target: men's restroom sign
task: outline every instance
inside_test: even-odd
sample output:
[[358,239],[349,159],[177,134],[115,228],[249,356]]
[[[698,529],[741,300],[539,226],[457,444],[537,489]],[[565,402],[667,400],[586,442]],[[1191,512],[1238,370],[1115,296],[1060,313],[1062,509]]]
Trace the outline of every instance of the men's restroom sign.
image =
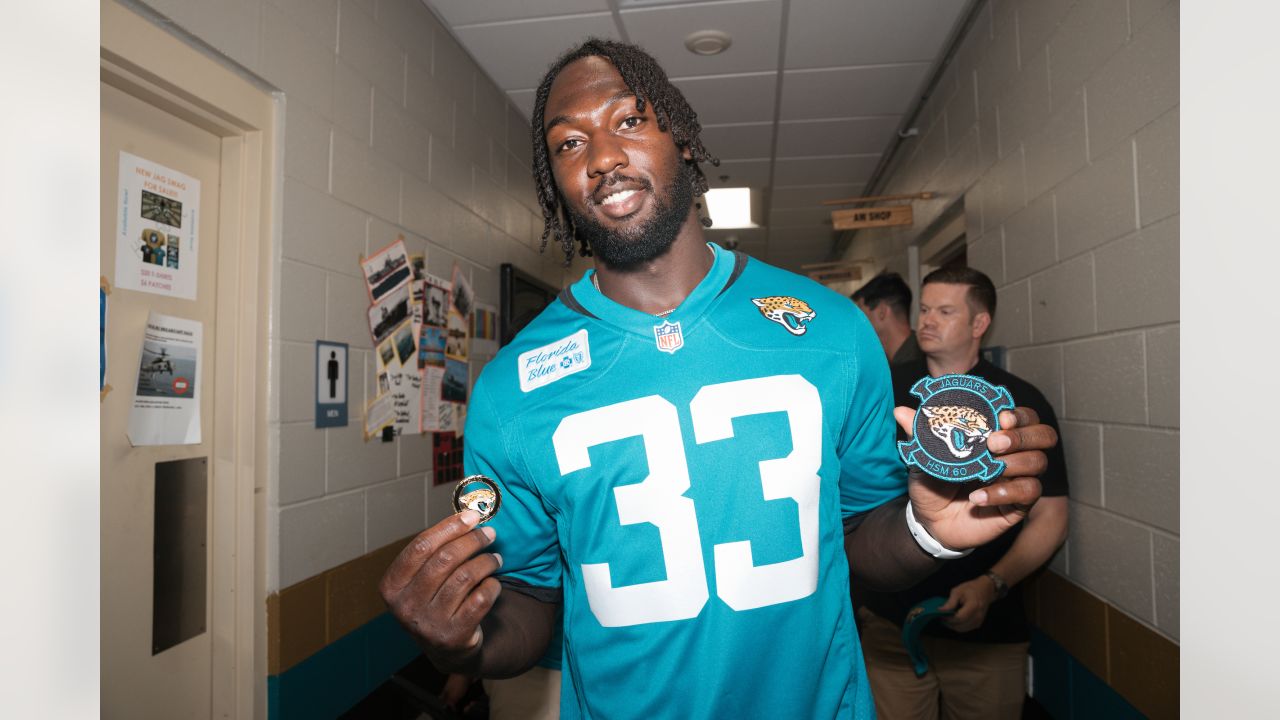
[[348,422],[348,404],[347,400],[348,378],[348,344],[317,340],[315,428],[347,426]]

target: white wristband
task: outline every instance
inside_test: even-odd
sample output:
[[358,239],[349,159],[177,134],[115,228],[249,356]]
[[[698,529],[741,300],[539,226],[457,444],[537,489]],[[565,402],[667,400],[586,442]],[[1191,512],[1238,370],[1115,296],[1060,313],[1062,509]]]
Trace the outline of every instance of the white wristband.
[[920,547],[927,553],[935,558],[948,560],[966,556],[972,552],[972,548],[962,551],[957,551],[947,548],[929,534],[927,530],[915,519],[912,504],[909,499],[906,505],[906,518],[909,530]]

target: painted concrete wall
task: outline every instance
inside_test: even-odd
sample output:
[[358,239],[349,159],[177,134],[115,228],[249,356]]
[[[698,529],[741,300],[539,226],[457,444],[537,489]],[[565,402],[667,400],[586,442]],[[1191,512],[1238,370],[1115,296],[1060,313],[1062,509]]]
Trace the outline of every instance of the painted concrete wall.
[[[580,274],[581,266],[566,272],[558,247],[538,255],[542,224],[529,169],[531,154],[527,122],[418,0],[152,0],[147,5],[282,92],[285,97],[281,234],[277,241],[271,313],[270,451],[272,455],[267,548],[268,591],[286,587],[421,530],[429,519],[447,515],[448,492],[430,492],[430,435],[401,437],[393,443],[363,442],[360,420],[365,403],[375,396],[374,362],[365,313],[368,305],[357,260],[404,235],[411,252],[426,252],[428,271],[448,278],[456,261],[469,277],[480,301],[498,305],[498,265],[508,261],[557,287]],[[346,342],[351,346],[350,426],[320,431],[314,428],[314,342],[318,339]],[[474,359],[473,379],[487,358]]]
[[1072,519],[1069,541],[1051,565],[1059,572],[1175,642],[1179,636],[1179,194],[1179,3],[1160,0],[1014,0],[985,3],[918,119],[920,135],[905,142],[891,167],[885,194],[931,190],[940,194],[936,200],[916,203],[917,223],[908,231],[865,231],[854,237],[844,257],[875,257],[879,266],[903,269],[908,245],[928,241],[929,228],[963,205],[969,264],[990,275],[998,288],[997,320],[988,342],[1008,347],[1009,369],[1040,387],[1059,414],[1069,464]]

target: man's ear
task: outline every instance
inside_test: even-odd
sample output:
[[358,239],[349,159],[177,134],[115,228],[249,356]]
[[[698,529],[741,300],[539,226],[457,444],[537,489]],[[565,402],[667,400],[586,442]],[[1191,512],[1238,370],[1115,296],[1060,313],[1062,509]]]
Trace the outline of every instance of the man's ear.
[[973,336],[980,339],[987,331],[992,323],[992,319],[990,314],[986,312],[980,312],[975,315],[972,322]]

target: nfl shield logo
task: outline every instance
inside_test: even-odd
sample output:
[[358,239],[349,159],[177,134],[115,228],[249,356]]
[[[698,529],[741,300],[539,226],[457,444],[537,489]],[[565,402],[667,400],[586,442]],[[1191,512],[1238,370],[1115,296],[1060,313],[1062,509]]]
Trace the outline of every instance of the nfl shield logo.
[[683,337],[680,322],[675,322],[665,321],[662,325],[654,326],[654,331],[657,348],[662,351],[673,354],[683,346]]

